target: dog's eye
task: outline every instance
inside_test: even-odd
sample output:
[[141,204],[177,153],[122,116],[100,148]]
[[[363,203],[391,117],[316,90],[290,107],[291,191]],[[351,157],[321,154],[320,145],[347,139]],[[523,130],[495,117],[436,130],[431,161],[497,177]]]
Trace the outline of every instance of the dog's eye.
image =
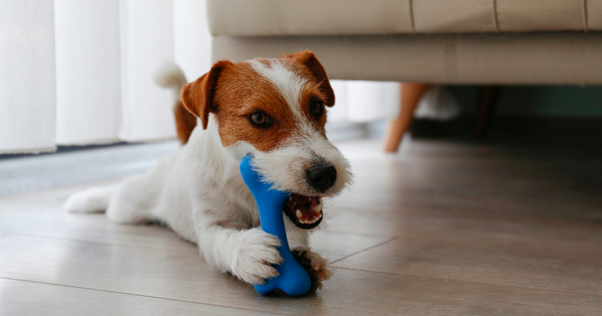
[[313,101],[310,105],[310,112],[312,116],[316,119],[319,119],[322,115],[324,111],[324,102],[322,101]]
[[263,128],[271,126],[272,122],[271,120],[265,113],[261,112],[256,112],[249,115],[249,119],[252,125]]

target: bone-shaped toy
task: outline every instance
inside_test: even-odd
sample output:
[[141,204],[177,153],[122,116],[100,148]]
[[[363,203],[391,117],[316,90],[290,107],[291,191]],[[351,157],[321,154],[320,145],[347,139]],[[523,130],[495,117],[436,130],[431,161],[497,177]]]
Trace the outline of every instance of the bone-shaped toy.
[[261,223],[262,230],[279,238],[281,243],[278,249],[283,259],[283,263],[275,266],[280,275],[273,278],[267,279],[264,285],[257,284],[254,286],[256,291],[263,295],[278,289],[282,290],[289,295],[294,296],[304,294],[310,290],[311,284],[311,280],[308,274],[305,270],[297,261],[292,254],[288,244],[283,217],[283,205],[291,193],[274,190],[270,189],[272,184],[264,181],[261,178],[253,168],[251,164],[251,155],[247,155],[241,159],[240,170],[245,183],[253,195],[257,204]]

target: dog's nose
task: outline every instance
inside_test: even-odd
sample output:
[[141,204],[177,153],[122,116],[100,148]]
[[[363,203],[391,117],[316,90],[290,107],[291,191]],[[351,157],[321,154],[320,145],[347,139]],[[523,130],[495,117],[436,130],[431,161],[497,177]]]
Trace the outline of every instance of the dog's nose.
[[315,189],[322,193],[326,192],[329,189],[333,186],[336,181],[337,176],[337,172],[335,167],[331,164],[326,164],[322,163],[307,170],[307,180],[310,186]]

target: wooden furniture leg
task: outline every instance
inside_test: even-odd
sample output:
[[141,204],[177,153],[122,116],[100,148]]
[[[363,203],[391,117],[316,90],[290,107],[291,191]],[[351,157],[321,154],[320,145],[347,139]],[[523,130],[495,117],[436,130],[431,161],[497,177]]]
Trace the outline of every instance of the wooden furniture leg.
[[395,153],[398,149],[404,134],[408,129],[412,120],[413,114],[418,102],[422,96],[431,85],[416,83],[401,83],[400,111],[399,116],[390,122],[385,138],[384,151],[386,152]]
[[499,94],[501,86],[496,85],[486,85],[481,88],[482,93],[481,96],[481,102],[479,105],[479,111],[477,120],[476,131],[476,135],[479,137],[483,137],[486,135],[491,123],[495,109],[497,98]]

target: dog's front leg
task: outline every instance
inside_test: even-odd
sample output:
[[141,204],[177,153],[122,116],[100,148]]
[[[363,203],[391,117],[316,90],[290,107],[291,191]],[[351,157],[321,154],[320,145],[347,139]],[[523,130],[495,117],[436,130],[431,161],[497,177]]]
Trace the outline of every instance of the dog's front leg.
[[282,258],[277,249],[280,243],[278,238],[265,232],[258,228],[243,230],[238,230],[214,225],[201,230],[202,232],[199,237],[199,247],[205,258],[208,263],[223,272],[229,272],[245,282],[253,284],[265,284],[265,279],[277,276],[279,272],[271,265],[282,263]]
[[333,270],[328,265],[327,261],[319,253],[312,251],[309,245],[309,239],[310,231],[299,228],[292,223],[286,216],[284,219],[289,245],[293,254],[297,260],[307,271],[312,281],[312,291],[322,287],[322,282],[330,278],[333,274]]

